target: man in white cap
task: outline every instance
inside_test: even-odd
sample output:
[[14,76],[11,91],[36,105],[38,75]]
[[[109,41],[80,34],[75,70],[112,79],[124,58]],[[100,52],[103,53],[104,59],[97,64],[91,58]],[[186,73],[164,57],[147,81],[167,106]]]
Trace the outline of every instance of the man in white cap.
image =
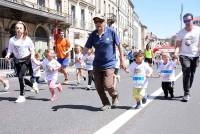
[[94,70],[93,68],[94,74],[95,85],[99,96],[102,102],[103,106],[102,108],[101,106],[101,110],[107,110],[111,108],[111,105],[105,91],[108,91],[109,94],[112,98],[112,106],[115,107],[118,103],[118,93],[114,87],[113,79],[114,75],[114,70],[116,62],[116,54],[115,47],[117,46],[119,50],[120,58],[120,62],[121,68],[126,69],[125,65],[123,53],[122,48],[122,46],[116,33],[113,29],[106,26],[105,25],[105,19],[102,15],[98,15],[93,18],[93,19],[96,29],[90,35],[87,41],[84,49],[84,53],[87,53],[88,49],[94,47],[95,49],[95,56],[93,64]]

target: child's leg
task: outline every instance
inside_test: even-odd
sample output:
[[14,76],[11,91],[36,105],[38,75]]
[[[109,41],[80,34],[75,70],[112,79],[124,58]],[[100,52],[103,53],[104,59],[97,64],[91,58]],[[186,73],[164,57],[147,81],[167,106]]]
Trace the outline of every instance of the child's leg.
[[89,70],[88,73],[88,85],[91,85],[93,78],[92,70]]
[[168,86],[167,82],[162,82],[162,88],[164,92],[164,97],[167,98],[168,98]]
[[141,108],[141,104],[140,93],[140,89],[136,88],[134,88],[133,91],[133,97],[136,101],[136,105],[135,109],[137,109]]
[[38,86],[37,81],[39,77],[32,76],[30,80],[31,80],[32,85],[32,89],[31,92],[34,92],[38,94],[39,93],[39,89]]
[[84,69],[81,68],[80,71],[80,76],[83,77],[84,81],[86,81],[86,77],[83,73]]
[[172,97],[170,98],[174,98],[174,81],[173,81],[169,83],[169,88],[168,88],[170,96]]
[[58,89],[59,93],[60,92],[63,90],[62,87],[61,83],[56,84],[57,82],[57,78],[53,78],[55,79],[51,80],[51,88]]
[[4,90],[8,90],[9,88],[9,81],[8,80],[3,78],[4,77],[0,77],[0,81],[3,85],[4,86]]
[[54,101],[56,100],[55,89],[55,83],[52,81],[48,81],[49,88],[51,95],[51,99],[49,100]]
[[77,84],[80,84],[80,68],[77,68],[76,70],[77,80]]

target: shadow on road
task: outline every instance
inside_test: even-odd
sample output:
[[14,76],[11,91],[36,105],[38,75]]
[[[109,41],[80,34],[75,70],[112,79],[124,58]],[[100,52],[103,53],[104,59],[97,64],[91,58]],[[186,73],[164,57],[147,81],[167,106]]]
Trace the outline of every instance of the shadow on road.
[[26,99],[31,100],[46,101],[51,101],[49,99],[45,98],[36,98],[32,96],[28,96],[30,97],[26,97]]
[[171,97],[167,98],[163,97],[165,96],[150,96],[147,98],[157,100],[162,100],[175,101],[181,101],[183,96],[176,96],[173,98],[169,98]]
[[66,108],[67,109],[76,109],[80,110],[81,108],[83,110],[94,111],[92,112],[97,111],[101,111],[99,108],[85,105],[56,105],[58,106],[53,106],[52,109],[53,111],[57,111],[57,110]]
[[131,106],[114,106],[116,107],[112,107],[112,109],[121,109],[128,110],[132,108]]
[[18,98],[10,97],[0,97],[0,101],[5,101],[3,100],[10,101],[14,101]]

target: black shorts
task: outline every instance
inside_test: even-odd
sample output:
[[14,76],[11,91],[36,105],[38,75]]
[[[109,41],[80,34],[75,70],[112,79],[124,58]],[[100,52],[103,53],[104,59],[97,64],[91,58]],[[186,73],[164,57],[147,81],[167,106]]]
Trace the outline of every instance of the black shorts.
[[150,64],[152,64],[153,63],[152,58],[145,58],[145,62],[146,62]]

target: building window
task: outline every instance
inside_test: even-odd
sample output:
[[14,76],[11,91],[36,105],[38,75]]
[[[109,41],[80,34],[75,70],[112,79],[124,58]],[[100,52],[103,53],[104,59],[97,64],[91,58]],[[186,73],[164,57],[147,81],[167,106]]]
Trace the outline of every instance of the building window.
[[84,28],[85,24],[85,10],[83,9],[81,9],[81,28]]
[[110,4],[108,5],[109,11],[110,14]]
[[40,6],[45,7],[45,0],[37,0],[37,4]]
[[101,0],[97,0],[99,1],[99,9],[98,13],[101,13]]
[[106,14],[106,1],[104,1],[104,14]]
[[74,26],[76,22],[75,19],[76,18],[75,13],[75,6],[73,5],[71,5],[71,9],[72,21],[72,25]]
[[61,13],[62,11],[62,1],[60,0],[56,0],[56,10]]

